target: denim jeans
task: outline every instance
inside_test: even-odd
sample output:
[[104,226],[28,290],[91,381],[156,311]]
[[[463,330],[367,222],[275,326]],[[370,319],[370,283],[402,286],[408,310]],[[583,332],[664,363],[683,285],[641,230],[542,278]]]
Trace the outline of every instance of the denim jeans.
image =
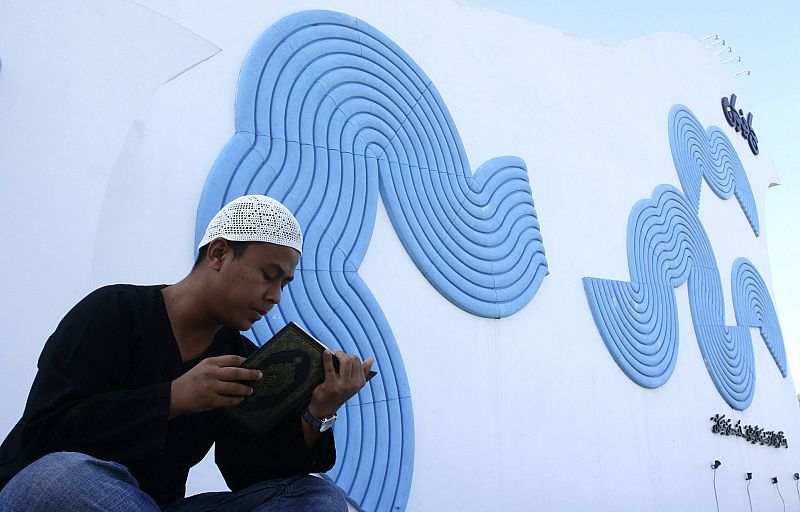
[[344,494],[338,487],[326,480],[306,475],[264,481],[236,492],[212,492],[181,499],[168,504],[157,505],[149,495],[140,490],[137,482],[123,465],[113,462],[99,460],[81,453],[69,452],[58,452],[46,456],[29,465],[14,477],[0,492],[0,511],[7,512],[206,512],[217,511],[221,512],[334,511],[344,512],[348,510]]

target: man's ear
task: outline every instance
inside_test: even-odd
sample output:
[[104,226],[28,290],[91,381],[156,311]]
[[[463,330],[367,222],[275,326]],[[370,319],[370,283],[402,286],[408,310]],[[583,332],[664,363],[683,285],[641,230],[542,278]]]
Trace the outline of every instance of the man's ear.
[[226,240],[222,238],[217,238],[209,243],[206,254],[206,259],[211,269],[218,270],[222,267],[224,261],[228,258],[229,246]]

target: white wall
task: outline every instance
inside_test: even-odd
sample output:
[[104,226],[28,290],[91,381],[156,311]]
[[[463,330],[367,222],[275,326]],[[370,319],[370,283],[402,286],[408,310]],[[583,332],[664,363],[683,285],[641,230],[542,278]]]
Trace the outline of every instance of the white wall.
[[[684,35],[656,34],[619,45],[590,41],[451,0],[390,2],[349,1],[195,2],[88,0],[76,4],[41,1],[3,3],[0,26],[0,203],[5,211],[0,319],[5,327],[0,352],[6,371],[0,374],[0,434],[9,431],[21,413],[40,349],[64,312],[91,289],[110,282],[173,282],[189,271],[195,212],[206,174],[233,131],[233,101],[239,70],[250,45],[266,28],[285,15],[308,8],[325,8],[352,14],[375,26],[405,50],[433,80],[454,118],[473,169],[493,156],[514,155],[526,160],[551,273],[529,305],[511,317],[495,320],[475,317],[453,306],[428,283],[406,254],[381,204],[372,242],[360,272],[384,310],[400,346],[412,390],[416,437],[414,476],[408,510],[714,510],[711,460],[724,462],[716,477],[720,510],[749,510],[743,473],[754,472],[751,494],[757,510],[783,510],[770,476],[779,476],[787,509],[800,506],[790,475],[799,470],[800,417],[790,376],[784,380],[754,328],[757,389],[751,406],[743,412],[732,411],[716,390],[706,370],[694,335],[685,284],[677,290],[681,345],[675,372],[665,386],[649,391],[629,381],[610,356],[592,319],[580,278],[587,276],[627,280],[626,227],[631,207],[662,182],[680,186],[670,153],[666,116],[674,103],[687,105],[705,126],[723,126],[742,160],[757,201],[763,234],[756,239],[735,200],[721,201],[703,184],[700,213],[722,273],[728,325],[735,323],[726,274],[736,256],[752,260],[770,285],[764,205],[768,185],[779,180],[768,153],[752,156],[744,140],[725,126],[718,99],[736,91],[735,84],[701,45]],[[786,433],[790,449],[769,448],[711,434],[709,417],[717,413]],[[207,462],[191,477],[190,492],[221,488],[216,472]]]

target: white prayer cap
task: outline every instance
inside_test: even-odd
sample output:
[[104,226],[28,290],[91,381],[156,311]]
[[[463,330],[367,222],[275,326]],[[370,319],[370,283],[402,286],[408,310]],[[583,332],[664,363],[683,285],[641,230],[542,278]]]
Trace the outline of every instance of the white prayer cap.
[[296,218],[283,204],[272,198],[262,195],[245,195],[237,198],[228,203],[212,218],[200,243],[198,249],[219,237],[229,241],[256,242],[266,242],[293,248],[302,253],[302,231]]

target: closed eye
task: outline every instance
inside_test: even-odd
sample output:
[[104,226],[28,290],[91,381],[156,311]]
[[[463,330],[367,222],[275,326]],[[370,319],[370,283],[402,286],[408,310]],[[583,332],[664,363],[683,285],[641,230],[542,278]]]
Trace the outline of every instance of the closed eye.
[[266,269],[262,270],[262,275],[265,282],[272,282],[277,280],[281,280],[281,289],[285,288],[294,278],[293,274],[288,275],[282,268],[277,265],[269,265]]

